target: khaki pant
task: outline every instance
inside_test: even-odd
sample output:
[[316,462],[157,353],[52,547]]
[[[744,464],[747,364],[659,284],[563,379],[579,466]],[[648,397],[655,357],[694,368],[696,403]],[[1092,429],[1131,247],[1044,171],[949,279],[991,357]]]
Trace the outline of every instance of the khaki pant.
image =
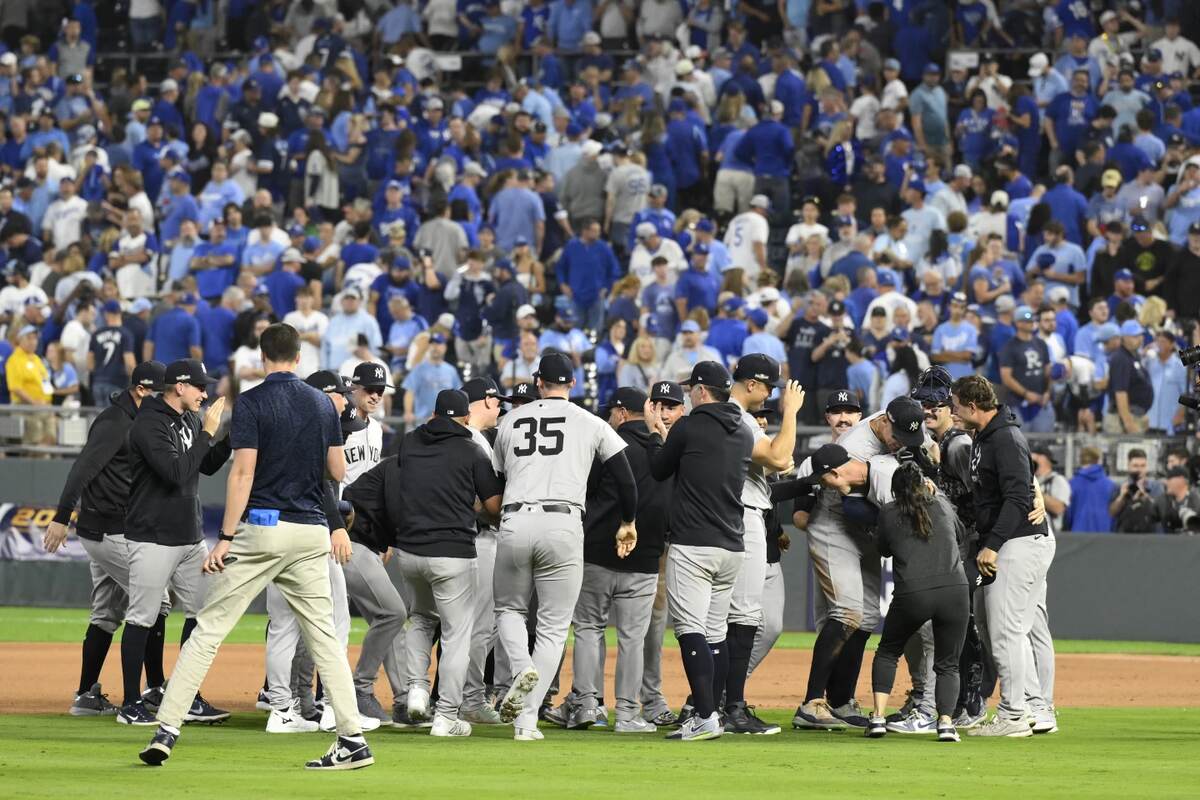
[[1132,431],[1125,430],[1120,417],[1117,413],[1107,413],[1103,415],[1102,430],[1106,434],[1145,433],[1148,428],[1148,416],[1134,416],[1135,429]]
[[714,206],[715,210],[734,216],[748,210],[750,201],[754,193],[754,176],[752,172],[728,169],[721,169],[717,172],[714,188]]
[[274,526],[241,525],[229,551],[237,560],[211,579],[206,605],[197,616],[197,627],[182,649],[157,716],[159,721],[178,729],[216,655],[217,649],[256,596],[271,582],[278,587],[297,618],[305,642],[322,677],[326,692],[334,709],[339,735],[352,735],[362,732],[350,669],[345,652],[334,631],[330,582],[326,561],[330,551],[329,530],[324,526],[281,522]]

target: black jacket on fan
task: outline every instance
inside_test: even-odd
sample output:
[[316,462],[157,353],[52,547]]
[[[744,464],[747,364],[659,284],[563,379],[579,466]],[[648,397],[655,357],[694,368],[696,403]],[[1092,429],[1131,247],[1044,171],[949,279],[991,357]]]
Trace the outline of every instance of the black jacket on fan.
[[125,530],[125,515],[129,502],[131,478],[127,436],[138,410],[130,391],[125,391],[117,395],[113,403],[96,417],[89,431],[86,444],[73,464],[61,493],[54,521],[67,525],[78,502],[77,535],[97,542],[106,534],[123,534]]
[[664,550],[672,481],[657,481],[651,474],[647,451],[650,434],[644,421],[636,420],[623,424],[616,432],[627,444],[625,453],[638,489],[638,498],[636,518],[637,546],[624,560],[617,556],[615,535],[622,521],[621,509],[617,483],[609,470],[598,460],[594,462],[589,476],[584,525],[584,562],[623,572],[655,573],[659,572],[659,560]]
[[214,475],[229,458],[231,447],[228,436],[215,445],[207,432],[203,431],[201,417],[193,412],[178,413],[160,398],[150,397],[144,400],[129,432],[129,451],[131,470],[131,491],[125,519],[126,537],[130,540],[173,546],[187,546],[203,539],[201,505],[198,493],[199,473]]
[[670,540],[672,544],[703,547],[717,547],[736,552],[744,552],[744,529],[741,493],[747,473],[753,446],[753,436],[742,422],[742,408],[732,403],[703,403],[673,425],[665,442],[656,434],[651,434],[648,441],[648,455],[651,474],[658,480],[666,480],[674,475],[677,480],[671,498],[669,517]]

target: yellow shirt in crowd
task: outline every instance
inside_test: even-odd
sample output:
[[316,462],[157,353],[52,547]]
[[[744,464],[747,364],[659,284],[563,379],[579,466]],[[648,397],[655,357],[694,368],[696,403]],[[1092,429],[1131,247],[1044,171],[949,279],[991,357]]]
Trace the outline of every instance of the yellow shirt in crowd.
[[7,382],[13,404],[23,404],[25,400],[17,395],[17,390],[41,404],[49,404],[52,396],[52,386],[48,369],[42,359],[36,354],[31,354],[17,347],[7,360],[6,367]]

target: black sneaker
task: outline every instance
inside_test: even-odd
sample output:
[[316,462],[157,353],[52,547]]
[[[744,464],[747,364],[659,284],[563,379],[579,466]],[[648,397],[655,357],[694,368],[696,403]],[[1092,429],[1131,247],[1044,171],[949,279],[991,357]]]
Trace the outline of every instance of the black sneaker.
[[156,713],[163,700],[164,691],[163,687],[153,687],[145,689],[141,696],[141,700],[144,706],[151,712]]
[[883,738],[887,733],[887,719],[883,717],[871,716],[864,731],[865,738]]
[[177,740],[177,734],[171,733],[160,725],[148,746],[139,753],[139,759],[149,766],[159,766],[168,759]]
[[123,724],[137,726],[152,726],[158,724],[155,716],[148,711],[140,700],[136,702],[127,704],[122,707],[116,716],[116,720],[119,724]]
[[348,770],[357,769],[369,766],[374,763],[374,758],[365,741],[355,742],[339,736],[324,756],[319,759],[308,761],[305,765],[305,769],[316,770]]
[[773,735],[782,732],[779,726],[766,724],[754,714],[744,701],[725,707],[724,718],[724,732],[734,734],[763,735]]
[[185,714],[184,723],[197,723],[216,724],[226,721],[230,716],[230,712],[214,707],[197,692],[189,711]]

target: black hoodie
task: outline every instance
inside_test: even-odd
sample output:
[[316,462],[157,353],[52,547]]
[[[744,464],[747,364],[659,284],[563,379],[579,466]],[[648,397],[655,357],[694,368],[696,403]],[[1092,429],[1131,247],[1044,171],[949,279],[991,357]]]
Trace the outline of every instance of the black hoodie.
[[676,484],[671,498],[669,518],[670,540],[672,544],[703,547],[716,547],[737,552],[744,551],[743,507],[741,493],[748,469],[753,445],[752,433],[742,422],[742,409],[732,402],[702,404],[675,423],[665,442],[656,434],[650,434],[648,445],[650,472],[659,481],[676,475]]
[[644,421],[633,420],[622,425],[616,432],[628,444],[624,451],[638,489],[636,519],[637,545],[625,559],[617,557],[615,536],[622,520],[622,511],[617,483],[610,470],[598,460],[594,462],[589,476],[584,525],[584,561],[613,570],[644,573],[658,573],[659,561],[664,549],[668,513],[672,487],[670,481],[658,481],[650,473],[647,448],[651,436]]
[[351,503],[355,512],[353,526],[349,531],[349,536],[352,541],[363,545],[380,554],[394,544],[401,519],[396,502],[400,500],[398,456],[391,456],[382,460],[343,490],[343,498]]
[[487,454],[475,443],[468,428],[450,419],[435,417],[404,437],[398,454],[399,480],[403,510],[395,546],[413,554],[432,557],[473,558],[476,554],[474,540],[476,530],[475,497],[485,500],[503,493],[503,483],[496,475]]
[[129,432],[129,452],[131,475],[131,487],[126,519],[126,537],[131,540],[173,546],[187,546],[203,539],[201,505],[198,493],[199,473],[214,475],[229,458],[231,448],[228,436],[216,445],[203,429],[200,415],[192,412],[178,413],[160,398],[148,397],[143,402]]
[[123,534],[125,530],[125,514],[129,502],[131,475],[127,435],[138,409],[129,390],[117,394],[112,404],[98,415],[90,428],[85,446],[73,465],[61,493],[54,521],[67,525],[78,501],[77,535],[97,542],[106,534]]
[[975,435],[971,455],[971,476],[976,517],[976,526],[982,546],[998,551],[1009,539],[1045,533],[1045,525],[1036,526],[1027,520],[1033,504],[1032,477],[1029,446],[1013,414],[1002,404],[989,424]]

